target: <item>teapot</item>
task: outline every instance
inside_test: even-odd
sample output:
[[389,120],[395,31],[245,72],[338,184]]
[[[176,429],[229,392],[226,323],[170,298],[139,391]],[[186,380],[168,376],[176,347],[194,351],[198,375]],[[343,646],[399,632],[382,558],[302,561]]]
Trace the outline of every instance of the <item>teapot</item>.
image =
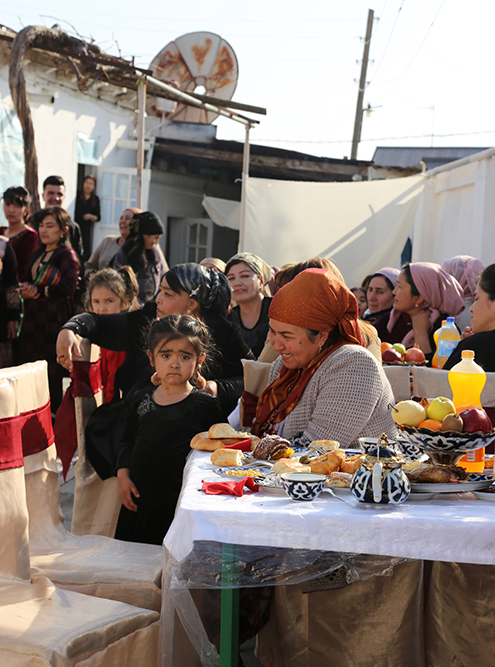
[[408,499],[410,492],[410,482],[401,468],[405,461],[401,460],[392,449],[388,447],[388,441],[386,436],[382,434],[378,440],[376,447],[372,449],[362,458],[360,467],[353,476],[351,483],[351,491],[358,501],[362,502],[384,504],[399,504]]

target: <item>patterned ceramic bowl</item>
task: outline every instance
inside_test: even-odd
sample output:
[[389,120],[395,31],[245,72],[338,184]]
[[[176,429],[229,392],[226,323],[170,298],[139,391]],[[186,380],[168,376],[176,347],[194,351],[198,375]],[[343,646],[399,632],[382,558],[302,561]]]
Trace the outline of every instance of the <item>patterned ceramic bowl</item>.
[[310,473],[285,473],[280,476],[282,480],[282,484],[285,491],[293,500],[302,501],[310,501],[314,499],[321,493],[326,479],[325,475]]
[[471,451],[479,449],[488,445],[495,440],[495,429],[488,434],[484,434],[480,432],[472,433],[466,433],[443,431],[435,431],[425,428],[417,428],[406,426],[397,427],[402,431],[403,436],[412,444],[417,446],[422,450],[439,452],[440,453],[451,453]]

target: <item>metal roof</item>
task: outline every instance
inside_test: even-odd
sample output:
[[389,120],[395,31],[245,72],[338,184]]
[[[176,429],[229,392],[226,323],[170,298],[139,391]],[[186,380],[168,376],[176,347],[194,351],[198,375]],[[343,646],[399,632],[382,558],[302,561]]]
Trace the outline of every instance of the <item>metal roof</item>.
[[428,169],[432,169],[436,167],[471,155],[486,150],[486,148],[480,147],[376,147],[373,157],[373,161],[376,166],[391,167],[407,167],[418,166],[421,160],[425,163]]

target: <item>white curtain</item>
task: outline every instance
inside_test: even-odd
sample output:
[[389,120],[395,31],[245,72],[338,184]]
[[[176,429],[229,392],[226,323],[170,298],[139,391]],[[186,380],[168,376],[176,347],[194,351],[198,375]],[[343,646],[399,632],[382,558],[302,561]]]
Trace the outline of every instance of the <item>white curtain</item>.
[[[316,256],[331,258],[335,261],[349,286],[360,285],[363,278],[384,266],[398,266],[402,250],[412,227],[419,197],[426,179],[420,175],[411,177],[378,181],[334,183],[297,182],[252,178],[248,178],[245,239],[241,251],[250,251],[262,257],[271,265],[280,266],[288,262],[300,261]],[[212,198],[206,196],[206,209],[216,223],[224,209]],[[234,202],[229,202],[233,218]],[[223,217],[223,224],[232,227]]]

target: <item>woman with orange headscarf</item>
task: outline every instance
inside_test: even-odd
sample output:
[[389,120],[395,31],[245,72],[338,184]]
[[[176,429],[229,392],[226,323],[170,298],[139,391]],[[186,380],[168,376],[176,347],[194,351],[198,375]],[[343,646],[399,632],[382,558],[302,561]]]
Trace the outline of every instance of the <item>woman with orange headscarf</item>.
[[363,436],[377,437],[384,432],[391,437],[397,435],[390,411],[394,398],[388,381],[381,367],[371,353],[366,350],[358,323],[358,307],[356,299],[347,287],[330,271],[323,269],[307,269],[279,290],[273,299],[269,312],[270,322],[269,337],[274,349],[280,356],[273,366],[270,376],[270,384],[260,396],[252,431],[258,435],[276,433],[300,444],[319,439],[337,439],[345,448],[357,443],[357,438]]

